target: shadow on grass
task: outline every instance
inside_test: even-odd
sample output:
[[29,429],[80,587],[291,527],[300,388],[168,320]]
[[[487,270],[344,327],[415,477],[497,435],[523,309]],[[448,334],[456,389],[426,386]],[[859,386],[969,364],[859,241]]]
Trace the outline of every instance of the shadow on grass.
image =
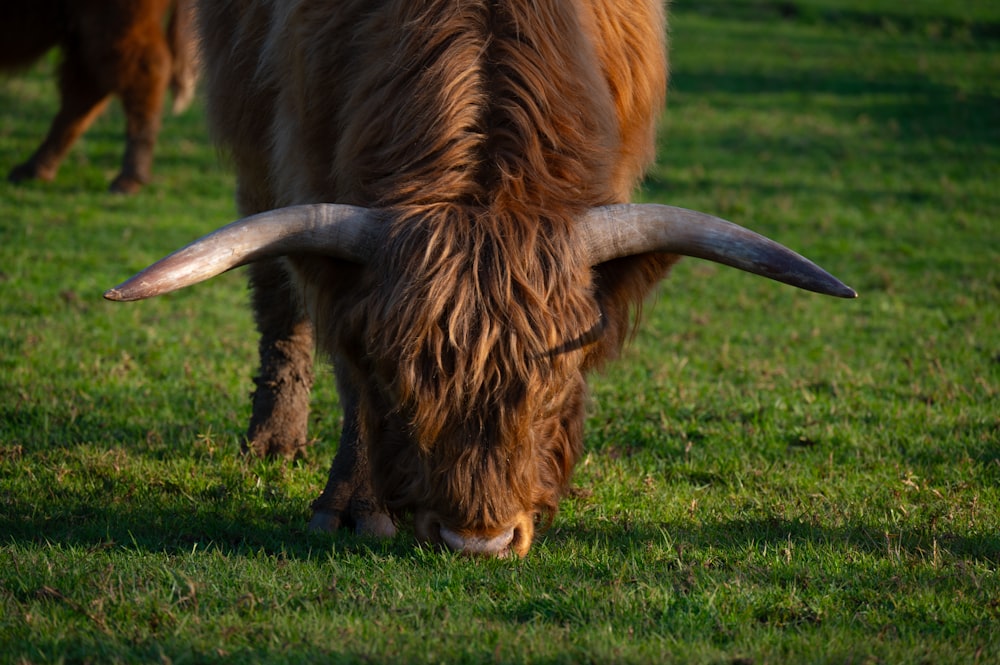
[[[23,468],[46,478],[57,476],[62,467],[75,477],[73,483],[43,482],[30,494],[10,483],[3,491],[0,515],[0,537],[17,543],[55,543],[82,548],[102,548],[112,544],[147,551],[181,553],[208,547],[231,553],[264,551],[304,559],[333,545],[339,552],[365,552],[373,543],[344,531],[333,535],[308,533],[309,499],[292,493],[289,475],[308,471],[277,462],[236,461],[238,434],[215,435],[218,456],[204,455],[194,443],[202,427],[224,432],[235,425],[221,417],[209,419],[193,404],[170,414],[150,413],[148,398],[119,394],[106,385],[100,400],[132,400],[143,417],[127,409],[79,409],[75,406],[18,404],[0,407],[0,479]],[[558,526],[539,538],[550,546],[604,547],[626,551],[667,537],[696,549],[740,549],[751,543],[780,545],[790,542],[883,555],[891,545],[925,553],[941,546],[959,558],[995,563],[1000,562],[1000,534],[968,536],[905,530],[887,535],[884,531],[861,522],[833,528],[774,518],[718,521],[699,524],[630,524]],[[983,467],[987,477],[1000,477],[1000,449],[996,442],[996,422],[976,421],[943,429],[937,439],[965,442],[962,454]],[[950,464],[959,452],[952,448],[917,447],[906,456],[921,465]],[[672,465],[671,476],[699,485],[726,485],[730,480],[726,474],[688,471]],[[624,438],[636,442],[634,450],[605,447],[604,454],[644,454],[650,445],[636,434]],[[412,538],[402,535],[385,545],[403,557],[414,550]],[[185,403],[183,388],[158,393],[155,401],[169,405]],[[169,478],[179,469],[200,476],[197,484]],[[115,469],[115,450],[136,461]],[[682,448],[657,453],[680,460]],[[313,455],[328,456],[330,448],[313,446]],[[748,412],[726,416],[753,420],[759,414]],[[83,446],[89,450],[77,455],[73,449]],[[317,497],[325,476],[316,483]],[[116,419],[108,412],[129,414]]]
[[67,404],[54,408],[38,405],[20,405],[0,407],[0,431],[7,446],[18,446],[24,454],[55,454],[89,443],[110,449],[116,447],[127,447],[130,454],[163,460],[177,450],[165,442],[189,439],[197,433],[197,427],[159,420],[154,425],[145,423],[139,418],[108,418],[102,410],[80,411],[80,406]]
[[[798,521],[773,518],[724,520],[699,524],[630,525],[622,529],[581,525],[563,528],[545,537],[546,548],[612,552],[612,556],[578,557],[568,565],[561,557],[555,565],[571,567],[559,573],[589,583],[543,594],[497,610],[502,619],[522,623],[541,621],[561,626],[610,620],[609,607],[630,597],[609,588],[651,585],[665,589],[664,602],[647,607],[642,616],[646,627],[635,626],[637,633],[649,629],[680,634],[691,629],[700,634],[720,627],[716,610],[703,600],[728,579],[749,590],[758,584],[807,589],[814,583],[845,597],[887,587],[953,585],[977,593],[980,583],[975,574],[963,574],[970,562],[994,568],[1000,561],[1000,535],[961,536],[897,531],[888,533],[860,522],[837,528],[817,526]],[[763,597],[748,601],[758,622],[781,627],[820,623],[824,617],[808,605],[785,607]],[[638,570],[627,569],[627,562],[634,563],[645,542],[662,548],[667,540],[674,554],[647,559]]]
[[[937,548],[929,536],[904,532],[888,538],[881,531],[860,524],[832,529],[784,519],[737,519],[700,523],[573,524],[561,526],[544,535],[538,547],[547,553],[530,555],[525,563],[524,588],[506,589],[510,575],[500,574],[496,588],[478,575],[466,601],[479,620],[532,627],[612,626],[635,633],[635,640],[666,634],[719,640],[720,645],[730,645],[734,616],[722,618],[713,603],[716,588],[730,580],[749,592],[756,582],[775,590],[821,585],[825,595],[838,595],[846,605],[868,603],[884,589],[904,589],[946,583],[975,597],[974,577],[956,574],[966,561],[997,564],[1000,536],[940,539],[937,545],[963,561],[943,567],[875,564],[842,553],[852,550],[879,561],[895,562],[901,549],[910,561],[916,551],[930,562]],[[142,553],[188,554],[203,537],[202,529],[216,530],[211,543],[197,547],[236,556],[267,554],[294,560],[338,559],[344,562],[366,556],[388,556],[408,575],[443,565],[439,558],[421,555],[411,540],[401,537],[380,544],[343,534],[315,536],[279,523],[266,524],[261,514],[224,516],[201,510],[197,530],[177,523],[162,525],[178,531],[166,538],[155,524],[170,510],[154,503],[118,515],[100,508],[96,520],[117,520],[106,536],[58,534],[26,519],[13,542],[48,543],[99,550],[115,546]],[[795,603],[759,591],[752,597],[734,604],[758,623],[782,629],[818,624],[828,620],[810,601]],[[344,652],[301,641],[258,643],[219,657],[228,661],[236,657],[266,660],[276,657],[363,660],[367,657],[355,640],[345,640]],[[199,662],[214,660],[214,655],[163,634],[145,644],[91,631],[83,652],[140,654],[148,646],[150,656],[197,654]],[[69,656],[61,639],[34,641],[35,652]],[[774,566],[763,556],[746,563],[747,550],[774,552]],[[450,595],[434,600],[426,612],[435,613],[454,598]],[[802,552],[833,551],[797,565]],[[392,662],[427,661],[423,658],[398,652]],[[405,610],[386,610],[380,601],[372,606],[374,616]],[[486,647],[468,662],[479,662],[492,656]],[[655,543],[662,554],[646,557],[647,543]],[[792,549],[792,564],[783,565],[782,548]],[[26,587],[26,598],[37,598],[42,592]],[[581,654],[566,652],[564,662],[574,662]],[[897,595],[885,595],[886,606],[898,602]],[[478,647],[472,642],[464,648],[467,656]],[[0,521],[0,533],[6,533],[10,523]],[[327,612],[340,606],[331,600]]]
[[[118,481],[95,477],[87,484],[110,499],[106,502],[96,502],[82,490],[42,487],[31,501],[7,494],[0,520],[0,538],[7,543],[50,546],[55,545],[97,551],[113,547],[140,552],[154,552],[175,555],[206,550],[238,555],[264,552],[302,560],[314,558],[316,552],[327,552],[332,547],[342,553],[366,552],[371,546],[397,548],[400,556],[412,551],[412,545],[400,539],[383,543],[354,535],[346,530],[332,534],[318,534],[307,531],[308,503],[287,493],[279,483],[263,481],[266,485],[260,494],[248,497],[246,492],[232,491],[225,483],[226,477],[215,477],[205,487],[193,491],[168,477],[154,480],[142,487],[133,477]],[[278,467],[277,463],[255,463],[261,466]],[[264,477],[273,469],[258,469]]]
[[580,547],[616,550],[623,556],[640,547],[641,543],[662,545],[667,538],[673,544],[680,560],[684,552],[714,550],[723,558],[734,552],[744,552],[748,546],[776,551],[784,547],[818,549],[847,550],[873,556],[895,557],[902,553],[923,555],[929,560],[936,549],[949,552],[958,559],[1000,565],[1000,534],[983,534],[963,536],[943,531],[939,533],[895,529],[887,533],[885,529],[857,521],[841,527],[820,526],[796,520],[772,517],[706,521],[699,524],[685,523],[663,523],[656,525],[637,523],[602,526],[582,524],[564,525],[542,536],[548,547]]
[[[411,557],[417,547],[405,525],[397,537],[385,542],[355,536],[346,529],[333,534],[318,534],[307,531],[308,506],[285,490],[281,482],[266,481],[263,499],[249,500],[243,493],[229,489],[221,476],[194,494],[167,478],[153,482],[153,487],[139,487],[126,480],[118,482],[106,478],[93,480],[111,500],[103,504],[92,501],[80,491],[47,488],[29,501],[7,492],[0,530],[8,542],[58,544],[95,550],[115,546],[179,555],[197,549],[214,549],[229,554],[262,552],[307,560],[333,546],[338,552],[354,554],[376,548]],[[891,557],[900,552],[930,557],[940,549],[960,559],[1000,565],[1000,534],[959,535],[943,530],[937,532],[882,528],[857,521],[837,528],[774,517],[676,523],[558,524],[537,538],[548,549],[609,550],[627,558],[652,543],[663,544],[665,537],[681,551],[743,552],[748,546],[777,548],[804,546],[810,549],[848,550],[874,556]],[[255,462],[258,466],[276,468],[279,464]],[[257,469],[265,477],[269,468]]]

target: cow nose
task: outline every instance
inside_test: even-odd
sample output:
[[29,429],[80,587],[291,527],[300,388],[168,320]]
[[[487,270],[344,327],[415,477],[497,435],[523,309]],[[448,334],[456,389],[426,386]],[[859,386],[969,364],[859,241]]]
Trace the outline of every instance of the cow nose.
[[524,557],[530,550],[534,534],[535,516],[532,511],[523,511],[505,526],[500,526],[491,529],[470,527],[448,527],[435,511],[423,510],[415,513],[414,526],[415,534],[418,540],[439,545],[453,551],[471,555],[500,558],[513,557]]
[[462,535],[443,526],[440,529],[441,538],[445,545],[452,550],[469,554],[499,557],[508,556],[511,552],[511,545],[515,539],[516,528],[511,528],[495,536],[487,538],[474,535]]

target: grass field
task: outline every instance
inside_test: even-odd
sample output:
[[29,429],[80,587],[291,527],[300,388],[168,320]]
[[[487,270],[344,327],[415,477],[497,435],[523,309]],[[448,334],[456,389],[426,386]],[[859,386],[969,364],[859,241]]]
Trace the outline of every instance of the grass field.
[[[248,412],[256,345],[241,274],[235,273],[173,295],[132,305],[106,303],[100,293],[158,257],[233,217],[233,179],[207,140],[199,108],[165,122],[151,187],[131,199],[104,193],[120,158],[121,113],[115,108],[78,145],[53,184],[0,185],[0,662],[322,662],[1000,663],[1000,6],[996,3],[869,0],[677,0],[671,23],[673,81],[657,162],[639,198],[711,211],[764,232],[819,262],[861,292],[857,301],[827,299],[693,259],[684,261],[665,282],[624,359],[593,380],[586,456],[554,524],[522,561],[474,561],[417,547],[407,532],[388,542],[307,533],[308,505],[323,486],[341,417],[329,375],[316,386],[312,455],[296,465],[240,461],[236,455]],[[55,110],[50,62],[0,82],[0,171],[30,155]]]

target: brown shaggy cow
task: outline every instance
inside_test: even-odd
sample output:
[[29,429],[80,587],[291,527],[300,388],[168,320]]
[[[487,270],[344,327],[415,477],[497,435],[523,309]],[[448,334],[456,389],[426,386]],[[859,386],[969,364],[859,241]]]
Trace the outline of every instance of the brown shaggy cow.
[[323,494],[313,504],[312,528],[352,526],[362,533],[392,534],[403,516],[412,516],[417,538],[457,550],[491,555],[526,554],[538,523],[550,521],[582,450],[587,373],[618,353],[633,323],[633,311],[681,254],[703,257],[831,295],[853,298],[854,292],[809,262],[774,242],[708,215],[664,206],[623,206],[653,155],[654,127],[665,91],[665,18],[659,0],[242,0],[201,4],[211,123],[217,138],[232,154],[239,177],[238,202],[242,214],[262,213],[227,226],[152,266],[105,295],[112,300],[133,300],[175,290],[249,262],[262,361],[246,448],[254,454],[292,456],[305,445],[313,344],[332,358],[345,415],[341,441]]
[[104,108],[111,95],[120,97],[126,117],[126,147],[121,171],[109,186],[112,192],[133,193],[150,180],[154,144],[159,131],[162,106],[168,84],[173,94],[175,113],[185,109],[193,96],[196,75],[192,0],[19,0],[0,4],[0,69],[25,68],[55,46],[62,50],[62,61],[59,72],[60,108],[43,143],[25,163],[15,166],[7,177],[12,183],[34,178],[52,180],[68,150]]

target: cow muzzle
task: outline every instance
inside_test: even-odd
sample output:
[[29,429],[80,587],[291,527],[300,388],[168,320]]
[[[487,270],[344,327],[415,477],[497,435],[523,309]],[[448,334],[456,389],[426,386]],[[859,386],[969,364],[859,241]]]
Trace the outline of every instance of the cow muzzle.
[[505,558],[513,556],[522,557],[526,555],[531,546],[534,533],[534,515],[527,512],[520,513],[511,525],[497,529],[483,530],[452,528],[445,525],[437,515],[429,511],[423,511],[415,517],[415,534],[420,540],[438,545],[453,551],[468,555],[501,558]]

